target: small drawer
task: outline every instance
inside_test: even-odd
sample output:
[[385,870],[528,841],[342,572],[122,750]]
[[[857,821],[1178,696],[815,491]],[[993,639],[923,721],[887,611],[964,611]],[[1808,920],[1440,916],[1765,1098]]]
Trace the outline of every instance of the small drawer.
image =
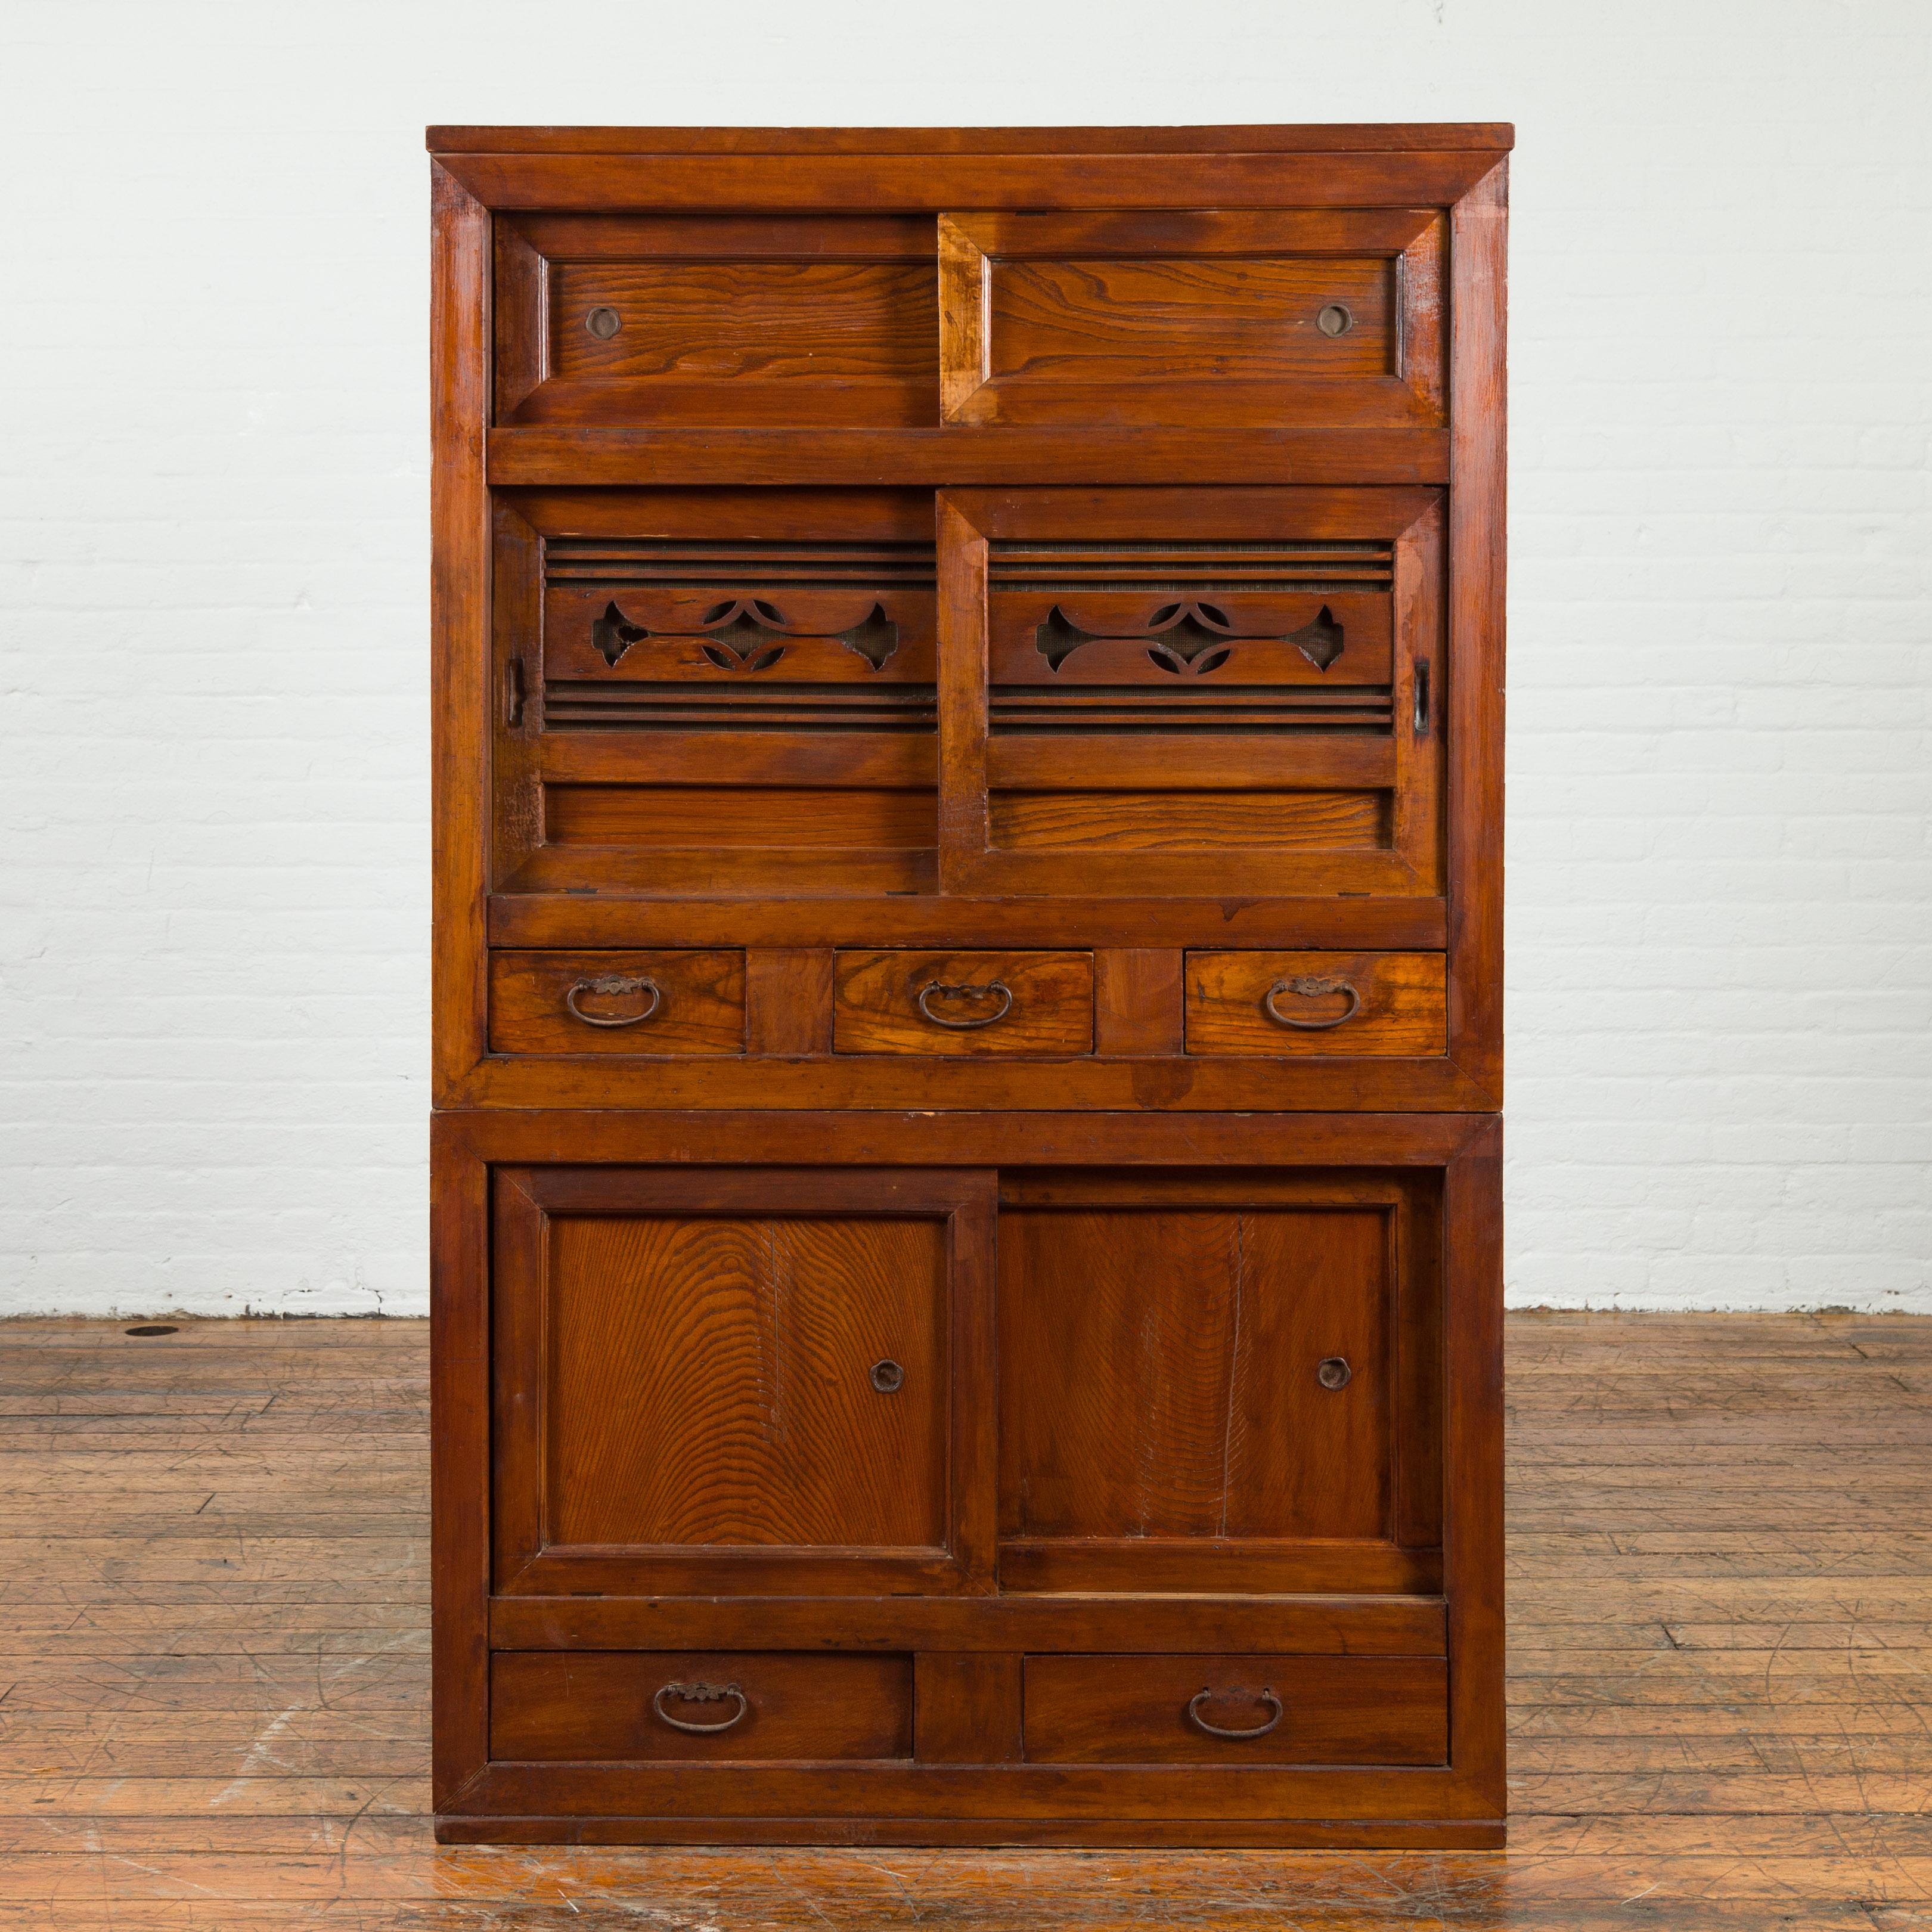
[[616,1054],[630,1055],[742,1055],[746,1048],[744,954],[738,950],[646,952],[496,952],[490,958],[489,1036],[491,1052],[508,1054]]
[[1094,962],[1088,952],[952,952],[895,951],[845,951],[838,954],[835,981],[833,1043],[835,1052],[946,1055],[1070,1056],[1089,1054],[1093,1046]]
[[1312,1055],[1440,1055],[1446,1051],[1445,962],[1442,954],[1218,951],[1189,952],[1185,970],[1186,1047],[1190,1054],[1290,1057]]
[[909,1654],[827,1655],[813,1653],[499,1652],[493,1658],[490,1690],[490,1756],[520,1761],[775,1761],[909,1759],[912,1750],[913,1664]]
[[1190,1654],[1170,1656],[1030,1656],[1025,1659],[1024,1684],[1024,1756],[1030,1762],[1072,1763],[1434,1765],[1447,1762],[1447,1664],[1445,1658]]

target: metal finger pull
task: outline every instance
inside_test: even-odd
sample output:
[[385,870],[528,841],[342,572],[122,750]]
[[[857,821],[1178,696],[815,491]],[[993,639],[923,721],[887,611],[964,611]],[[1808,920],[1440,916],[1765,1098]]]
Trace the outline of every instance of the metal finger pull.
[[[728,1730],[742,1720],[748,1711],[748,1701],[738,1684],[715,1685],[701,1682],[671,1682],[661,1687],[652,1697],[652,1708],[658,1718],[672,1729],[692,1735],[713,1735]],[[690,1703],[704,1703],[736,1700],[736,1708],[730,1716],[718,1722],[694,1723],[672,1716],[664,1706],[667,1698]]]
[[[933,1024],[950,1030],[971,1030],[992,1025],[1005,1017],[1012,1007],[1013,996],[1010,988],[998,979],[984,986],[950,985],[934,981],[922,986],[916,998],[920,1013]],[[984,1000],[997,997],[1000,1002],[997,1010],[985,1016],[953,1018],[934,1011],[929,1002],[936,996],[943,999]]]
[[879,1393],[888,1394],[897,1392],[903,1385],[904,1374],[902,1365],[887,1358],[875,1363],[870,1370],[869,1378],[872,1386]]
[[[1185,1710],[1188,1719],[1203,1733],[1218,1738],[1240,1741],[1258,1738],[1270,1732],[1281,1720],[1285,1707],[1270,1688],[1264,1688],[1258,1694],[1245,1691],[1217,1692],[1205,1687],[1190,1701]],[[1202,1714],[1200,1706],[1213,1698],[1253,1697],[1268,1708],[1270,1714],[1265,1722],[1248,1728],[1228,1728],[1214,1724]]]
[[[1282,1027],[1304,1030],[1328,1030],[1340,1026],[1354,1016],[1362,1005],[1359,992],[1353,983],[1342,977],[1302,976],[1279,979],[1268,988],[1263,1001],[1264,1010],[1272,1021]],[[1327,1018],[1298,1018],[1281,1010],[1276,1002],[1284,992],[1306,999],[1337,994],[1346,994],[1348,1004],[1341,1014]]]
[[[653,1018],[663,1004],[662,990],[657,982],[648,977],[617,975],[608,975],[577,981],[566,992],[565,1004],[572,1016],[584,1024],[600,1028],[621,1028],[638,1024]],[[640,1012],[627,1016],[602,1016],[583,1010],[578,1003],[579,996],[586,993],[604,997],[624,997],[648,992],[650,1003]]]
[[1316,1377],[1322,1387],[1331,1391],[1339,1390],[1348,1385],[1352,1378],[1352,1370],[1346,1358],[1337,1357],[1323,1359],[1318,1365]]

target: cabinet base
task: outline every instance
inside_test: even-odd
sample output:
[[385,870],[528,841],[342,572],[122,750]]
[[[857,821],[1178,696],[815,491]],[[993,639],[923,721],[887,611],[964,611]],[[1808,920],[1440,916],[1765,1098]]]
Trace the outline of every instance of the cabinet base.
[[1504,1820],[910,1820],[901,1818],[770,1818],[500,1816],[446,1815],[435,1819],[435,1837],[442,1844],[742,1845],[960,1846],[1028,1846],[1078,1848],[1456,1850],[1500,1851],[1507,1844]]

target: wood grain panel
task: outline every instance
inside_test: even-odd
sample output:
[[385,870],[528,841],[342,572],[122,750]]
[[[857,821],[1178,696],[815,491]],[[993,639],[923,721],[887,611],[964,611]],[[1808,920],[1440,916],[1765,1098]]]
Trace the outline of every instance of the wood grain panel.
[[[544,788],[546,835],[550,844],[731,850],[802,848],[910,850],[932,848],[935,837],[934,794],[930,790],[687,785],[550,784]],[[640,772],[650,768],[650,748],[638,746],[635,766]]]
[[830,1052],[833,954],[830,948],[754,949],[747,957],[747,1047],[754,1055],[815,1056]]
[[[1388,1220],[1380,1210],[1162,1208],[1006,1210],[1000,1234],[1002,1540],[1384,1537],[1388,1531]],[[1353,1379],[1336,1391],[1321,1386],[1316,1366],[1331,1354],[1346,1358]]]
[[1174,950],[1138,947],[1101,950],[1095,952],[1095,1048],[1100,1054],[1163,1056],[1180,1052],[1182,1044],[1182,956]]
[[[988,378],[1006,387],[1060,380],[1130,386],[1166,381],[1207,364],[1226,380],[1268,382],[1390,374],[1394,365],[1395,298],[1390,260],[1370,257],[1228,259],[1151,256],[1141,259],[996,260],[992,266],[988,332]],[[1346,304],[1354,320],[1346,335],[1330,338],[1316,327],[1316,314],[1327,304]]]
[[771,217],[737,212],[719,216],[543,215],[506,224],[496,287],[498,354],[513,379],[499,386],[499,422],[565,425],[619,423],[910,426],[932,422],[936,412],[936,268],[931,218]]
[[[1024,1748],[1028,1762],[1206,1764],[1435,1764],[1448,1760],[1448,1668],[1445,1659],[1317,1659],[1269,1655],[1163,1657],[1028,1656],[1024,1670]],[[1234,1739],[1214,1737],[1189,1718],[1189,1707],[1203,1690],[1212,1694],[1195,1706],[1201,1718],[1227,1730],[1265,1725],[1275,1712],[1260,1694],[1270,1691],[1281,1708],[1274,1728],[1262,1736]]]
[[[1414,1055],[1442,1053],[1446,1049],[1446,960],[1442,954],[1218,952],[1190,952],[1185,970],[1187,1052],[1196,1054],[1294,1056],[1346,1054]],[[1272,993],[1276,1009],[1290,1019],[1330,1024],[1305,1029],[1270,1018],[1265,1004]],[[1296,981],[1322,990],[1296,991]]]
[[[492,1052],[520,1054],[739,1054],[746,1049],[746,966],[744,953],[735,951],[550,952],[498,951],[490,956],[490,1044]],[[658,993],[654,1011],[648,992],[599,991],[597,982],[647,980]],[[596,1018],[614,1019],[649,1013],[632,1025],[598,1027],[578,1016],[569,1007],[573,993],[580,1009]]]
[[[936,323],[935,269],[931,263],[802,260],[672,260],[557,262],[550,268],[552,370],[557,376],[611,381],[784,384],[930,380]],[[614,310],[620,327],[606,340],[584,326],[590,313],[602,306]]]
[[[560,1217],[552,1222],[548,1276],[545,1513],[554,1544],[936,1546],[946,1541],[946,1322],[943,1234],[936,1222],[914,1219],[817,1220],[638,1214]],[[887,1358],[903,1366],[904,1386],[887,1395],[871,1385],[871,1366]]]
[[[835,970],[833,1044],[837,1053],[892,1053],[938,1055],[1084,1054],[1093,1050],[1094,957],[1085,952],[930,952],[854,951],[839,952]],[[991,988],[1003,986],[1011,998],[1002,1012],[998,992],[976,992],[970,997],[931,992],[927,1004],[943,1018],[976,1020],[998,1013],[1000,1016],[971,1030],[953,1030],[928,1017],[920,1006],[921,993],[928,988]]]
[[1388,845],[1389,795],[1376,791],[1180,791],[1143,793],[1111,791],[994,792],[989,801],[992,846],[1006,850],[1161,851],[1378,850]]
[[[780,1652],[500,1653],[491,1660],[490,1752],[496,1760],[728,1762],[908,1759],[911,1754],[914,1706],[911,1658],[889,1654],[826,1656]],[[654,1709],[653,1700],[668,1685],[736,1685],[742,1694],[743,1712],[728,1731],[706,1736],[677,1730]],[[686,1723],[719,1723],[739,1709],[736,1699],[687,1700],[671,1694],[663,1698],[663,1708]]]
[[1018,1761],[1022,1756],[1022,1658],[1016,1653],[922,1652],[916,1656],[916,1749],[921,1763],[995,1763]]
[[1245,214],[1226,211],[1076,215],[993,214],[943,216],[938,224],[943,406],[948,422],[969,424],[1257,425],[1302,422],[1433,424],[1442,420],[1442,224],[1427,208],[1400,211]]

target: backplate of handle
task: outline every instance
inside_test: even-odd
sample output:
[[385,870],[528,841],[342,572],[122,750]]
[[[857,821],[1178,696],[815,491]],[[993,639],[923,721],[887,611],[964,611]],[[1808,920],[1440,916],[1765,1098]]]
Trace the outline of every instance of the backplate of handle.
[[[566,1006],[573,1017],[586,1024],[602,1028],[620,1028],[638,1024],[652,1018],[659,1010],[664,1000],[659,984],[648,977],[617,975],[607,975],[575,982],[566,994]],[[586,993],[608,997],[620,997],[646,992],[650,995],[650,1004],[638,1013],[622,1016],[604,1016],[584,1011],[578,1004],[578,995]]]
[[1204,1733],[1220,1738],[1239,1741],[1259,1738],[1271,1732],[1280,1723],[1285,1707],[1270,1688],[1264,1688],[1258,1694],[1258,1700],[1268,1707],[1270,1713],[1265,1723],[1249,1728],[1226,1728],[1214,1724],[1201,1714],[1201,1706],[1217,1696],[1256,1697],[1257,1694],[1244,1691],[1220,1693],[1205,1687],[1189,1701],[1185,1713],[1190,1721]]
[[[920,1013],[933,1024],[951,1030],[972,1030],[990,1025],[1004,1018],[1013,1006],[1013,994],[1004,982],[997,979],[985,986],[950,985],[932,980],[920,988],[916,998]],[[980,1017],[950,1018],[933,1010],[928,1001],[935,995],[945,998],[985,999],[997,996],[1001,1002],[996,1011]]]
[[[1362,1000],[1354,984],[1344,978],[1302,976],[1276,980],[1264,994],[1263,1005],[1268,1016],[1278,1024],[1297,1030],[1328,1030],[1343,1024],[1359,1011]],[[1340,1015],[1328,1018],[1298,1018],[1280,1010],[1276,1002],[1284,992],[1304,998],[1336,994],[1346,994],[1348,1004]]]
[[[670,1682],[661,1687],[652,1699],[652,1709],[662,1721],[676,1730],[693,1735],[713,1735],[730,1730],[743,1718],[748,1709],[748,1701],[738,1684],[714,1685],[701,1682]],[[736,1700],[737,1708],[722,1722],[695,1723],[673,1717],[664,1706],[667,1697],[686,1702],[706,1702]]]

